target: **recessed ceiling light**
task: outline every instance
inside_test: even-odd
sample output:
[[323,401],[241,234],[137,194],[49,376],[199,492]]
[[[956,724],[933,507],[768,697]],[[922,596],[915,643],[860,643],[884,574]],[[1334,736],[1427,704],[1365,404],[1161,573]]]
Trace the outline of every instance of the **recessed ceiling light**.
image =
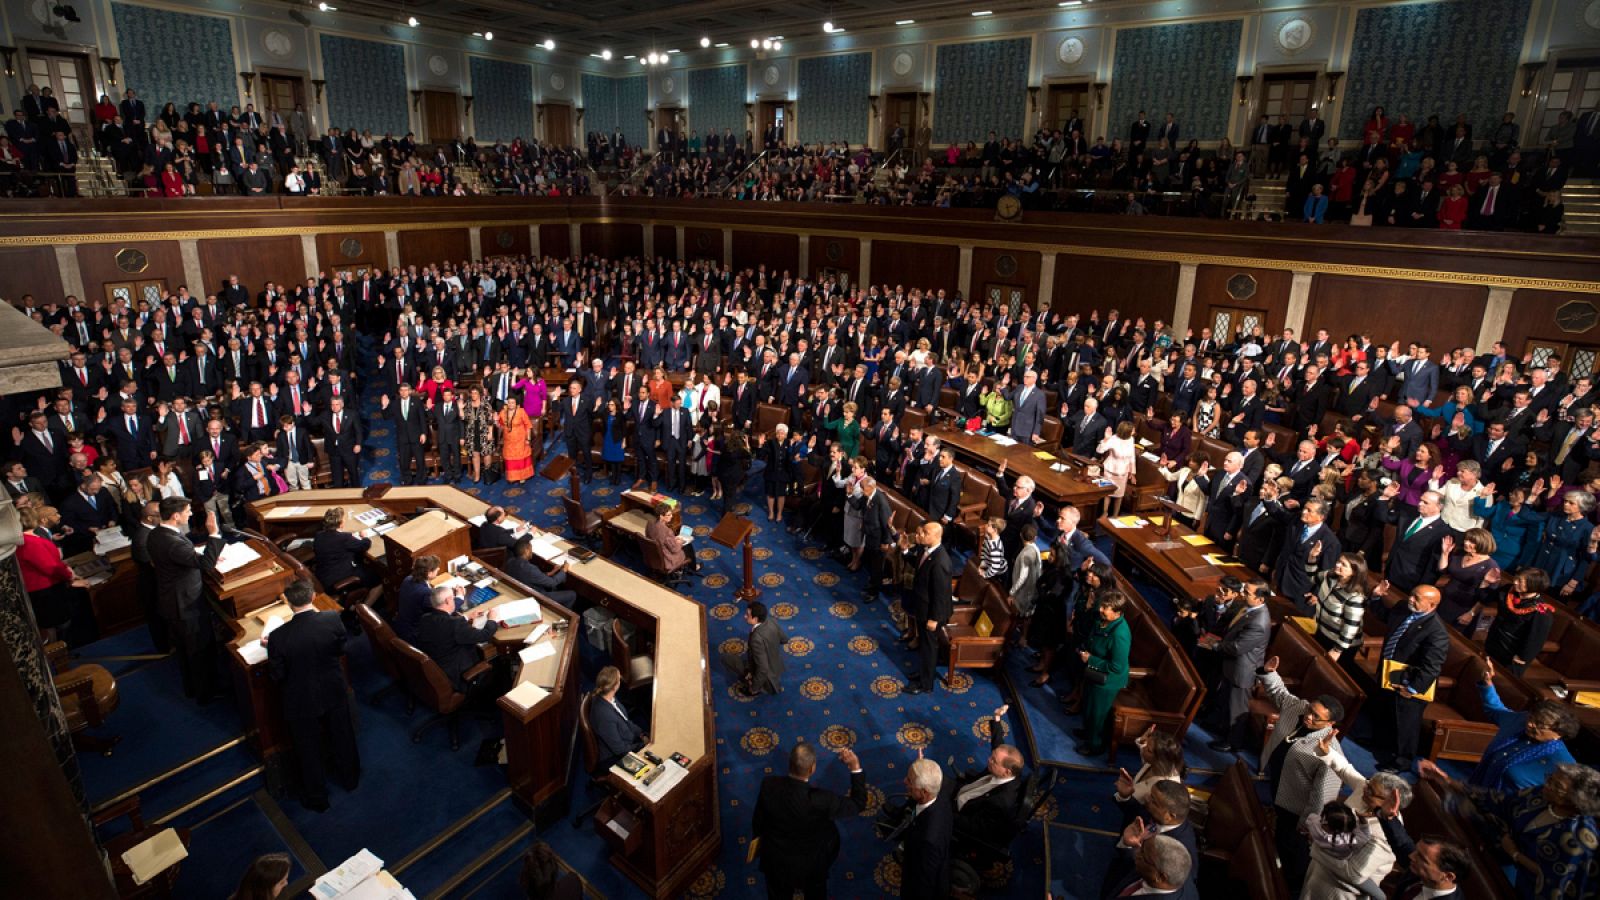
[[901,20],[897,20],[894,24],[898,26],[905,26],[915,24],[915,20],[911,19],[905,19]]
[[541,46],[547,51],[554,51],[556,44],[553,39],[546,39]]
[[707,48],[711,46],[711,41],[709,37],[705,37],[703,36],[700,40],[700,46],[703,48]]
[[336,11],[337,7],[332,6],[325,2],[319,2],[318,7],[319,11],[325,12]]
[[634,54],[623,55],[623,60],[631,60],[636,58]]
[[473,32],[473,36],[475,37],[479,37],[479,38],[483,37],[483,33],[481,32]]
[[976,11],[969,14],[974,17],[984,17],[992,15],[992,10],[985,10],[983,11]]
[[408,18],[407,23],[408,26],[413,28],[418,27],[419,23],[418,19],[413,16]]
[[613,55],[611,49],[603,49],[600,54],[601,58],[608,61],[611,60]]
[[670,49],[666,53],[673,54],[677,54],[681,53],[681,49]]
[[484,36],[485,40],[490,41],[494,40],[494,36],[492,31],[485,31]]
[[834,24],[830,21],[825,21],[822,26],[822,30],[826,33],[832,33],[834,30]]
[[752,49],[758,49],[761,45],[761,40],[752,38],[750,44]]
[[1057,5],[1060,7],[1075,7],[1083,5],[1083,0],[1064,0]]
[[719,42],[714,45],[717,48],[725,48],[730,45],[726,42]]

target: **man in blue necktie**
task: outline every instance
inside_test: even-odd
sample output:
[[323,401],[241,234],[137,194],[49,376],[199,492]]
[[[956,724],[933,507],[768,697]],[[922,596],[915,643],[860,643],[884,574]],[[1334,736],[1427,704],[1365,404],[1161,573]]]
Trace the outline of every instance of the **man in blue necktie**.
[[[1379,708],[1374,717],[1374,755],[1381,771],[1406,772],[1412,769],[1420,737],[1424,710],[1432,697],[1438,677],[1449,651],[1449,639],[1444,626],[1435,613],[1441,598],[1438,588],[1425,583],[1412,589],[1406,604],[1394,606],[1390,619],[1398,619],[1385,639],[1379,668],[1380,684]],[[1371,602],[1374,608],[1383,609],[1383,599],[1390,586],[1387,580],[1379,583]]]

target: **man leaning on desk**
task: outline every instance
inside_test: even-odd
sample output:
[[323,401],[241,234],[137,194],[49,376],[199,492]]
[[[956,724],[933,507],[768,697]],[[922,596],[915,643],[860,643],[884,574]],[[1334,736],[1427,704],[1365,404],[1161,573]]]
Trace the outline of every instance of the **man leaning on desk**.
[[563,589],[571,561],[564,562],[553,574],[546,575],[534,560],[532,535],[524,535],[513,544],[503,570],[508,577],[539,592],[550,601],[573,610],[577,601],[577,592]]
[[494,639],[495,628],[487,619],[488,609],[480,608],[461,615],[456,612],[457,588],[441,586],[432,590],[430,605],[417,620],[414,645],[437,664],[456,690],[466,695],[468,704],[486,703],[503,694],[510,688],[510,662],[514,657],[506,655],[492,657],[487,666],[479,666],[485,661],[480,647]]

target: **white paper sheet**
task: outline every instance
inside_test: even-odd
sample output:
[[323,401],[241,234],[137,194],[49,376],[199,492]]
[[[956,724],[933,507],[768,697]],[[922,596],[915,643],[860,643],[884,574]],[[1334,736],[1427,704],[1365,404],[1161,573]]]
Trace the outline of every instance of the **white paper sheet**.
[[490,616],[499,621],[531,615],[538,621],[542,618],[542,611],[539,602],[536,598],[527,598],[499,604],[490,611]]
[[532,663],[555,654],[555,645],[553,641],[545,641],[540,643],[525,647],[519,652],[519,656],[523,663]]
[[242,645],[239,649],[241,658],[248,664],[253,666],[264,662],[267,658],[267,650],[260,640],[255,640]]
[[246,543],[235,543],[225,545],[217,560],[216,569],[220,574],[227,574],[259,559],[260,555]]
[[312,895],[319,900],[334,900],[347,894],[383,868],[383,861],[370,851],[364,848],[338,866],[318,878],[311,890]]

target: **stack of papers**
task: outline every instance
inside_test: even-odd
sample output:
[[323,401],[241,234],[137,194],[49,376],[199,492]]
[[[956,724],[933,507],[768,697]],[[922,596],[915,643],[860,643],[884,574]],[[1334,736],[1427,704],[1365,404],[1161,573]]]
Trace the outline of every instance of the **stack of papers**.
[[240,646],[239,651],[241,657],[247,665],[257,665],[267,660],[267,649],[258,638]]
[[235,543],[225,545],[217,560],[216,569],[219,574],[227,574],[250,563],[260,559],[260,555],[246,543]]
[[538,600],[533,597],[501,603],[490,611],[489,616],[504,625],[512,626],[536,623],[542,619],[542,611]]
[[1013,446],[1018,442],[1008,436],[996,434],[990,437],[998,446]]
[[530,709],[546,697],[549,692],[533,682],[529,681],[519,684],[506,694],[506,698],[523,709]]
[[530,664],[555,654],[555,644],[551,641],[546,641],[524,647],[519,653],[519,657],[524,664]]
[[1143,520],[1136,516],[1125,516],[1117,518],[1109,519],[1111,526],[1122,529],[1131,529],[1143,527],[1147,523]]
[[113,526],[100,530],[96,535],[94,546],[94,553],[102,556],[131,545],[131,540],[122,530],[120,526]]
[[168,827],[123,853],[121,858],[128,866],[136,884],[143,885],[188,856],[187,851],[174,829]]
[[347,896],[365,881],[379,872],[383,867],[383,861],[366,849],[363,849],[337,867],[329,871],[317,879],[309,893],[318,900],[333,900]]
[[354,518],[363,525],[372,526],[385,518],[386,514],[383,510],[374,508],[355,515]]

